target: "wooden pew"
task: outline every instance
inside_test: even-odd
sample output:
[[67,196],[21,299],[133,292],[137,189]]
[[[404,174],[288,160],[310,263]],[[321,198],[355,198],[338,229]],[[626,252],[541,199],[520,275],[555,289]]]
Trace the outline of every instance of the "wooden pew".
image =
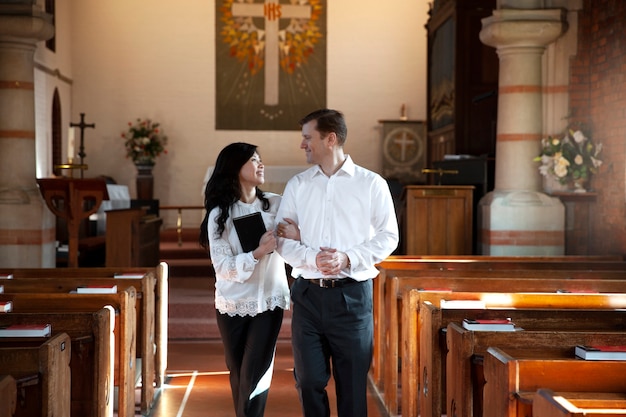
[[[407,344],[419,346],[419,357],[405,360],[402,373],[402,399],[404,416],[417,416],[417,403],[422,416],[441,415],[445,395],[446,357],[447,347],[443,331],[453,322],[460,323],[465,317],[471,317],[488,319],[509,317],[521,327],[536,330],[565,330],[596,329],[604,331],[622,331],[626,329],[626,312],[617,314],[611,304],[611,298],[618,306],[626,304],[626,295],[614,294],[550,294],[546,293],[530,294],[518,293],[506,294],[486,293],[488,297],[493,300],[486,309],[440,309],[440,299],[463,299],[478,299],[482,295],[473,293],[421,293],[416,290],[411,290],[412,296],[421,295],[421,306],[419,310],[419,328],[416,334],[404,336]],[[418,380],[419,390],[413,386],[407,385],[412,377]],[[501,296],[502,302],[497,301]]]
[[156,388],[160,388],[163,384],[167,367],[168,322],[169,276],[169,265],[162,261],[156,268],[144,267],[105,267],[83,268],[0,268],[0,276],[12,273],[13,279],[20,278],[62,277],[85,278],[109,278],[124,274],[139,276],[147,274],[154,274],[156,281],[154,295],[155,305],[154,309],[155,327],[155,355]]
[[17,395],[17,391],[16,382],[14,378],[10,375],[4,374],[0,374],[0,397],[3,401],[0,401],[0,417],[13,417],[16,409]]
[[[379,274],[374,283],[373,303],[374,315],[374,353],[370,376],[374,383],[380,390],[384,390],[385,367],[386,349],[397,349],[393,336],[399,334],[400,328],[390,326],[390,322],[395,319],[388,314],[399,314],[401,306],[397,299],[405,288],[442,288],[442,284],[433,278],[463,277],[472,278],[496,278],[504,276],[516,276],[534,274],[535,277],[543,278],[547,275],[551,277],[577,279],[585,276],[585,272],[599,272],[596,276],[603,275],[607,272],[612,276],[619,275],[619,279],[626,276],[626,263],[619,257],[495,257],[481,256],[466,256],[464,257],[435,257],[428,259],[401,258],[403,259],[389,258],[378,265]],[[403,279],[404,284],[390,284],[393,278]],[[547,271],[564,270],[551,273]],[[393,334],[386,334],[387,330]],[[395,289],[389,286],[396,285]]]
[[[448,415],[462,417],[478,416],[482,415],[481,402],[483,386],[479,386],[482,379],[482,370],[473,365],[473,361],[484,355],[489,347],[498,347],[505,349],[523,346],[530,349],[550,349],[558,346],[572,348],[577,345],[601,344],[606,345],[621,345],[626,344],[626,332],[579,331],[527,330],[512,332],[488,332],[468,331],[464,329],[457,323],[450,323],[447,328],[447,341],[448,347],[446,375],[447,392],[446,407]],[[478,383],[472,384],[473,377]]]
[[34,324],[47,323],[51,325],[53,334],[64,333],[70,337],[71,343],[71,359],[70,363],[71,379],[71,416],[76,417],[104,417],[113,415],[114,336],[113,331],[115,315],[112,307],[108,306],[94,312],[33,313],[14,313],[0,314],[0,326],[12,324]]
[[137,337],[136,354],[138,363],[137,370],[141,372],[141,410],[143,414],[148,414],[155,399],[155,320],[154,301],[155,277],[153,273],[147,273],[138,278],[73,277],[22,277],[18,274],[12,279],[3,281],[5,294],[18,293],[69,293],[82,286],[93,285],[97,286],[116,285],[119,292],[131,287],[137,289],[137,302],[136,306],[137,324]]
[[[587,278],[581,271],[558,270],[556,271],[518,270],[511,271],[449,271],[448,275],[437,272],[421,271],[423,276],[400,277],[394,276],[387,280],[389,295],[386,299],[387,307],[385,316],[387,320],[384,332],[384,348],[381,354],[385,363],[382,381],[384,402],[388,410],[393,414],[398,414],[398,370],[400,362],[403,369],[402,384],[409,392],[413,392],[417,381],[415,368],[419,360],[419,345],[414,335],[419,333],[418,319],[420,294],[414,294],[412,298],[403,301],[407,296],[408,292],[417,288],[445,288],[455,292],[479,291],[486,292],[540,292],[553,293],[557,291],[588,292],[626,292],[625,273],[610,271],[591,272]],[[402,401],[403,415],[416,415],[416,404]],[[510,277],[499,275],[503,272],[510,274]],[[410,396],[405,399],[412,402],[414,397]],[[434,297],[437,291],[431,291]],[[550,275],[547,279],[544,274]]]
[[71,354],[71,342],[69,336],[63,332],[44,340],[39,340],[16,338],[7,347],[7,343],[0,339],[0,373],[11,375],[20,386],[19,381],[28,379],[32,382],[20,389],[20,396],[25,395],[17,402],[16,413],[30,417],[70,417],[70,395],[71,383],[69,366]]
[[[588,400],[593,397],[591,393],[626,393],[626,361],[588,361],[576,359],[574,355],[574,345],[566,345],[541,350],[503,349],[491,346],[484,355],[484,376],[486,382],[484,386],[483,417],[512,417],[533,415],[535,393],[543,387],[558,392],[575,392],[584,393]],[[611,399],[616,400],[616,395],[605,395],[597,398]],[[626,398],[621,394],[621,406],[626,405]],[[613,401],[608,406],[614,407],[617,403]]]
[[119,387],[118,402],[118,417],[133,417],[135,412],[134,385],[136,349],[136,304],[137,294],[135,289],[131,287],[116,294],[87,294],[23,293],[0,294],[0,301],[12,301],[14,312],[50,313],[57,312],[91,312],[96,311],[108,305],[112,306],[116,312],[114,333],[115,337],[115,385]]
[[468,256],[390,256],[377,265],[380,275],[374,280],[373,295],[374,321],[374,334],[373,359],[370,375],[372,380],[379,389],[384,389],[383,379],[384,371],[384,358],[383,354],[385,337],[384,331],[388,327],[388,323],[385,319],[385,295],[390,292],[386,287],[388,277],[400,276],[411,276],[415,270],[431,270],[448,271],[471,270],[505,270],[528,269],[570,269],[592,271],[609,270],[626,271],[626,262],[623,257],[609,255],[603,256]]
[[622,393],[613,393],[589,395],[577,393],[561,393],[555,394],[551,389],[540,388],[534,395],[532,407],[532,413],[533,417],[621,417],[626,416],[626,394]]

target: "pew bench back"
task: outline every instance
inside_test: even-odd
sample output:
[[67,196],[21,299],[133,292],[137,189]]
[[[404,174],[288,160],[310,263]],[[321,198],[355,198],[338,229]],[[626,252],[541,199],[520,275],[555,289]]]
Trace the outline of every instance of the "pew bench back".
[[34,383],[24,384],[24,389],[20,389],[20,395],[26,395],[17,404],[16,413],[29,417],[46,417],[69,416],[71,401],[70,393],[71,389],[70,365],[71,353],[71,342],[69,336],[63,332],[42,341],[36,341],[31,338],[16,338],[9,342],[0,340],[0,373],[10,375],[17,380],[24,379],[30,379]]
[[131,287],[114,294],[24,293],[0,294],[0,301],[13,301],[13,312],[33,313],[76,312],[95,312],[106,306],[112,306],[116,312],[114,329],[115,343],[115,370],[114,375],[115,385],[119,387],[118,404],[118,411],[119,417],[134,417],[135,402],[134,398],[136,359],[136,306],[137,294],[135,288]]
[[95,312],[31,313],[12,313],[0,315],[0,326],[12,324],[33,324],[50,323],[53,334],[66,333],[71,339],[71,360],[70,364],[71,378],[71,416],[76,417],[90,416],[101,417],[112,415],[113,409],[114,337],[113,333],[114,319],[114,312],[112,307],[108,306]]

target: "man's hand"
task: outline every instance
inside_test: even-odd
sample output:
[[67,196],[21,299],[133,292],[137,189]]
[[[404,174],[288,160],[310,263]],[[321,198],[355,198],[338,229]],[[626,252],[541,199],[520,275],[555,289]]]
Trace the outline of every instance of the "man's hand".
[[338,276],[340,272],[348,266],[349,259],[346,253],[338,251],[335,248],[321,247],[316,257],[316,264],[319,271],[323,274],[329,276]]

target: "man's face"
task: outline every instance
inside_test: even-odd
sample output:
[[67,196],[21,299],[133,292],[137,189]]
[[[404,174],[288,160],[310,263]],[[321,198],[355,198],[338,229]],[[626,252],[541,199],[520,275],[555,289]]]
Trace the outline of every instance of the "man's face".
[[323,158],[329,151],[327,144],[327,137],[323,139],[320,133],[316,128],[317,126],[317,120],[312,120],[302,126],[302,140],[300,148],[305,150],[307,163],[312,164],[320,164]]

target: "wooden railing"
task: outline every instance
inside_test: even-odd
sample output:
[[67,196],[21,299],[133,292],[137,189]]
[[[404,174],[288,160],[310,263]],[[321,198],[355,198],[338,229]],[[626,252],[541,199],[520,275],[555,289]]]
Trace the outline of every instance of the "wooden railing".
[[205,208],[202,206],[160,206],[160,210],[177,210],[177,217],[176,226],[178,241],[178,246],[182,246],[182,241],[183,219],[183,210],[202,210]]

